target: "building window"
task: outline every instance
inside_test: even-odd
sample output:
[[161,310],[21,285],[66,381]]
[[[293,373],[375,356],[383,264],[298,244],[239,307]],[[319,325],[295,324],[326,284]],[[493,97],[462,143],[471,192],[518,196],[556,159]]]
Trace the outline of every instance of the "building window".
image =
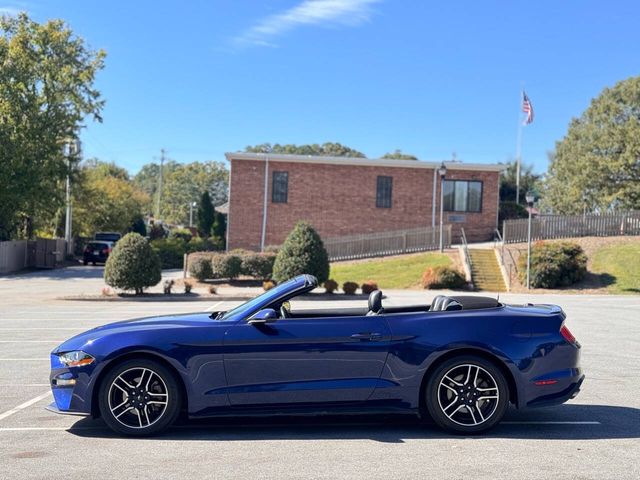
[[272,189],[272,203],[287,203],[288,197],[288,172],[277,172],[273,172]]
[[445,211],[454,212],[480,212],[482,207],[482,181],[449,180],[445,180],[443,186],[444,198],[443,207]]
[[392,177],[388,176],[378,176],[377,179],[376,206],[376,207],[381,208],[391,208],[392,204]]

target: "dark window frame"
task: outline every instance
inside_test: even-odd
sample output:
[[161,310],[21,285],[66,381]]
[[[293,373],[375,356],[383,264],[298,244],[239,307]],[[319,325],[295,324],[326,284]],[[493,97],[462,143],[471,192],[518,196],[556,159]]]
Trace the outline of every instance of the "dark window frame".
[[393,177],[389,176],[379,175],[376,181],[376,208],[392,208],[393,198]]
[[[289,171],[272,171],[272,193],[271,197],[272,203],[288,203],[288,181],[289,177],[288,175]],[[277,186],[277,181],[281,184]],[[282,178],[285,178],[283,183]],[[278,177],[281,180],[277,180]]]
[[[443,182],[453,184],[453,204],[449,207],[443,198],[443,209],[445,212],[466,213],[482,213],[483,209],[484,182],[481,180],[469,179],[471,180],[463,179],[447,179],[445,178]],[[465,210],[455,210],[455,199],[456,183],[460,182],[464,182],[467,183],[466,200]],[[477,210],[469,210],[470,186],[473,183],[480,184],[479,209]],[[442,187],[445,188],[443,183]]]

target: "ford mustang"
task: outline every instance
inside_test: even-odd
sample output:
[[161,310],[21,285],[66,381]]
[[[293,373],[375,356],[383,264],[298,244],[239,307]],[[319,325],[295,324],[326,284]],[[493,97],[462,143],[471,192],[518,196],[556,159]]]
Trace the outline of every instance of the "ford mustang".
[[413,412],[454,433],[469,434],[485,431],[499,423],[510,404],[520,408],[563,403],[577,394],[585,377],[579,365],[580,346],[565,324],[565,312],[553,305],[505,305],[490,297],[437,295],[428,305],[384,306],[379,289],[370,295],[367,308],[292,309],[289,301],[318,287],[315,277],[302,274],[229,311],[143,318],[104,325],[71,338],[52,351],[50,380],[55,401],[47,408],[56,412],[100,417],[116,432],[127,435],[150,435],[168,428],[181,414],[191,419],[218,416]]

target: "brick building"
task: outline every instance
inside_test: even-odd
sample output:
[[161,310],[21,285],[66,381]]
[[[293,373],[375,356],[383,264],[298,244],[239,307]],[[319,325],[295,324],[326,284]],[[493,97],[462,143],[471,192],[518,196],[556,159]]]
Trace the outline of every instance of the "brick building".
[[[240,248],[259,250],[262,245],[280,245],[298,220],[306,220],[315,227],[323,238],[364,233],[399,230],[439,224],[440,179],[437,173],[440,162],[265,154],[247,153],[229,153],[225,155],[230,163],[230,176],[227,244],[229,249]],[[452,224],[454,240],[459,238],[460,227],[464,227],[468,240],[475,241],[490,239],[497,224],[498,212],[499,178],[503,166],[495,164],[468,164],[460,162],[445,162],[447,172],[444,183],[444,224]]]

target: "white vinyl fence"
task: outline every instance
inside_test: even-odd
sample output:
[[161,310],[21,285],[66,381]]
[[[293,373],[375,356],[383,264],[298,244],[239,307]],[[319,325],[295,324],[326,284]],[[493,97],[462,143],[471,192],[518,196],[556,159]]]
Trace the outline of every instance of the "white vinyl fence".
[[0,274],[5,274],[18,271],[28,267],[45,268],[54,268],[65,260],[65,251],[66,243],[64,239],[50,239],[38,238],[35,240],[28,240],[8,241],[0,242]]
[[[558,215],[548,216],[542,216],[532,219],[532,240],[537,240],[592,236],[607,236],[640,235],[640,211],[631,211],[633,212],[596,215],[585,215],[563,216]],[[504,243],[518,243],[527,241],[528,219],[520,219],[516,220],[505,220],[503,226],[503,235]]]
[[[324,244],[331,261],[353,259],[434,250],[439,249],[440,227],[426,227],[405,230],[345,236],[325,239]],[[443,244],[446,249],[451,246],[451,225],[444,225],[443,230]]]

